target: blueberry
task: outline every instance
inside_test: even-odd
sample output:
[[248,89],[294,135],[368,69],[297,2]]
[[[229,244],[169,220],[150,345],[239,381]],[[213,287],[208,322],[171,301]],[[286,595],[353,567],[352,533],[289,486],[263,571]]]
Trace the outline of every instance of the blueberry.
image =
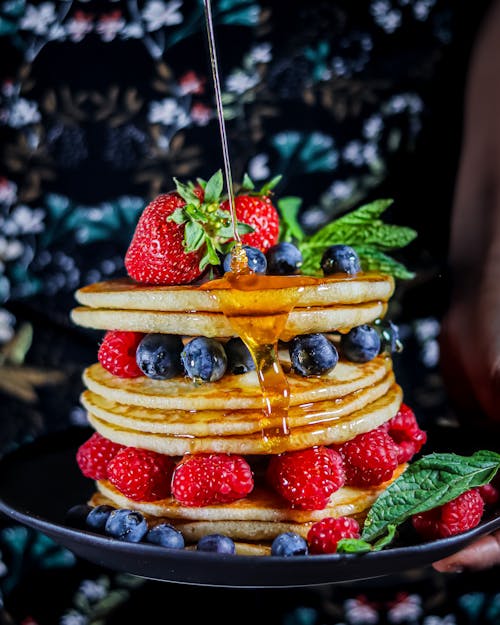
[[166,523],[161,523],[151,528],[145,535],[144,540],[146,542],[172,549],[183,549],[185,545],[184,537],[181,532],[174,528],[173,526]]
[[306,540],[295,532],[286,532],[278,535],[273,541],[271,547],[271,555],[276,556],[283,556],[287,557],[291,556],[304,555],[308,555],[308,546]]
[[99,505],[92,509],[87,516],[86,521],[87,526],[91,529],[97,531],[104,531],[106,523],[111,513],[115,509],[111,506],[107,505]]
[[352,329],[346,334],[341,337],[341,347],[343,355],[350,361],[361,363],[369,361],[379,354],[381,345],[379,334],[373,327],[365,324],[356,327]]
[[92,509],[92,507],[86,504],[78,504],[71,507],[66,513],[64,519],[65,524],[76,529],[86,529],[86,520],[87,516]]
[[161,380],[168,379],[180,374],[182,371],[180,356],[183,346],[180,336],[164,334],[147,334],[139,344],[136,353],[136,358],[137,364],[143,373],[148,377]]
[[338,361],[338,355],[336,347],[322,333],[312,334],[300,335],[291,340],[289,347],[289,351],[293,369],[302,376],[316,375],[320,375],[332,370],[336,365]]
[[203,536],[198,542],[197,545],[197,551],[213,552],[223,554],[235,554],[235,542],[230,538],[220,534],[211,534]]
[[360,261],[358,255],[352,247],[345,245],[333,245],[325,250],[321,260],[321,267],[325,275],[340,273],[354,274],[358,273],[361,269]]
[[118,509],[110,513],[105,525],[105,532],[115,538],[128,542],[138,543],[142,540],[148,530],[147,522],[142,514],[136,511],[125,509]]
[[[266,273],[267,263],[266,256],[257,248],[245,245],[243,249],[246,253],[248,261],[248,266],[250,270],[256,273]],[[231,253],[229,253],[224,257],[223,268],[225,272],[230,272],[231,268]]]
[[381,343],[380,352],[389,354],[401,352],[402,350],[402,345],[399,334],[399,327],[392,322],[393,321],[380,319],[375,322],[375,327],[379,333]]
[[296,246],[288,242],[281,242],[271,247],[266,253],[267,265],[267,273],[271,275],[292,275],[298,273],[302,265],[303,259],[301,252]]
[[248,348],[240,338],[234,337],[227,342],[224,346],[228,361],[228,370],[232,373],[238,375],[246,373],[255,369],[255,364]]
[[181,357],[184,368],[188,376],[194,380],[211,381],[218,381],[224,374],[227,367],[227,357],[224,348],[221,343],[213,339],[202,337],[197,337],[188,342],[185,346],[182,352]]

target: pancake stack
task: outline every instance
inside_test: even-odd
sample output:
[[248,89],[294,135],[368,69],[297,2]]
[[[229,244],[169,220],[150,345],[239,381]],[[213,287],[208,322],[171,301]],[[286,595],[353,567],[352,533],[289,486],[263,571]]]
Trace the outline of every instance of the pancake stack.
[[[305,377],[296,373],[291,364],[287,344],[296,336],[313,333],[326,333],[333,343],[339,343],[342,335],[361,324],[370,324],[383,317],[395,286],[391,276],[362,272],[355,275],[341,274],[304,280],[299,276],[289,277],[285,282],[266,276],[252,289],[239,292],[238,301],[243,309],[248,308],[247,331],[256,333],[269,313],[269,302],[275,313],[281,302],[292,302],[277,329],[280,366],[290,394],[284,429],[282,414],[266,413],[263,407],[266,391],[259,382],[257,370],[239,375],[227,373],[218,381],[199,383],[183,375],[160,381],[143,375],[126,379],[115,376],[98,363],[87,368],[83,377],[86,388],[81,399],[92,427],[103,437],[124,446],[138,448],[169,456],[176,464],[193,455],[214,453],[244,456],[254,474],[254,487],[249,494],[232,502],[199,506],[185,505],[171,496],[155,501],[133,501],[105,479],[99,480],[91,505],[106,504],[143,512],[150,525],[166,521],[181,531],[187,544],[193,544],[206,534],[220,533],[233,538],[240,553],[269,553],[271,541],[282,532],[294,532],[306,538],[312,525],[323,518],[349,516],[361,522],[377,497],[406,468],[402,462],[388,481],[364,488],[344,485],[333,493],[323,509],[308,510],[293,505],[272,488],[265,474],[271,456],[323,446],[335,447],[380,427],[398,414],[403,393],[395,381],[390,354],[382,353],[367,362],[351,362],[341,355],[338,364],[327,374]],[[72,319],[77,325],[102,330],[182,335],[184,343],[197,336],[212,337],[223,343],[239,332],[217,292],[220,286],[214,281],[198,286],[164,286],[142,285],[128,278],[89,285],[75,294],[80,306],[72,310]]]

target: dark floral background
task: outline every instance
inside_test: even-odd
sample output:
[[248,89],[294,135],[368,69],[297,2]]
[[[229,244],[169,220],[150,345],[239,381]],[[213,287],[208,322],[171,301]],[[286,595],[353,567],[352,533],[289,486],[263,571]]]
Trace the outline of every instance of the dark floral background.
[[[76,287],[123,274],[123,257],[139,214],[150,199],[171,188],[173,175],[181,179],[210,176],[222,163],[204,26],[203,3],[199,0],[1,0],[0,7],[0,443],[3,453],[44,433],[85,425],[85,416],[78,404],[81,369],[95,359],[99,334],[74,328],[68,319]],[[464,81],[470,49],[489,2],[438,0],[321,0],[317,1],[213,0],[232,165],[236,181],[247,171],[257,182],[282,173],[276,193],[303,197],[301,223],[311,232],[333,217],[377,196],[395,198],[387,219],[416,228],[420,236],[400,257],[418,276],[411,283],[399,282],[391,313],[400,324],[406,348],[396,365],[407,401],[415,407],[420,421],[439,437],[457,424],[447,404],[439,373],[439,319],[446,306],[447,284],[446,250],[454,179],[460,146]],[[187,603],[194,618],[253,622],[266,613],[267,620],[292,625],[404,623],[439,625],[500,623],[500,593],[494,573],[448,579],[424,571],[403,580],[295,591],[236,591],[174,587],[118,574],[81,562],[43,536],[3,518],[0,527],[0,623],[82,625],[144,621],[144,616],[169,614],[171,603]]]

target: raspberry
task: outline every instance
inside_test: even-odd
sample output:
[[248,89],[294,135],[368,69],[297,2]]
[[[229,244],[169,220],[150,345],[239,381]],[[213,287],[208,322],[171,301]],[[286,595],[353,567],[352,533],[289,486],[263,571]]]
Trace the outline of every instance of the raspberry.
[[398,446],[382,427],[357,436],[353,439],[344,443],[337,448],[343,459],[346,475],[346,484],[352,486],[363,487],[376,486],[390,479],[398,464]]
[[152,501],[167,497],[170,493],[170,482],[175,463],[167,456],[147,450],[130,447],[121,450],[108,465],[108,479],[119,491],[129,498],[135,501]]
[[106,479],[107,475],[107,468],[109,463],[123,447],[122,445],[115,443],[95,432],[87,441],[80,446],[77,452],[76,457],[77,462],[84,476],[96,480]]
[[447,537],[458,534],[473,528],[479,524],[484,510],[484,503],[480,494],[477,489],[467,491],[451,501],[443,505],[422,513],[412,516],[412,523],[416,531],[425,539],[430,540]]
[[176,466],[172,480],[172,493],[176,500],[187,506],[197,507],[215,504],[228,503],[244,497],[252,491],[254,485],[252,471],[246,460],[239,455],[219,454],[200,454],[188,457]]
[[497,488],[491,484],[485,484],[477,489],[483,500],[486,505],[490,505],[494,504],[498,501],[499,497],[499,492]]
[[416,420],[414,412],[407,405],[402,404],[396,416],[386,423],[384,427],[389,435],[394,441],[398,448],[398,464],[410,461],[413,456],[418,453],[427,440],[426,432],[420,429]]
[[335,553],[337,549],[337,545],[338,541],[344,538],[360,538],[359,525],[355,519],[347,517],[341,517],[335,518],[331,517],[327,517],[313,524],[309,530],[307,537],[310,554],[320,554]]
[[134,378],[143,375],[136,362],[136,350],[144,334],[136,332],[108,331],[105,335],[98,352],[98,360],[105,369],[114,375],[124,378]]
[[272,487],[295,508],[309,510],[325,508],[329,500],[331,494],[338,490],[344,484],[345,475],[341,456],[335,450],[321,446],[305,450],[285,453],[272,457],[268,466],[267,478]]

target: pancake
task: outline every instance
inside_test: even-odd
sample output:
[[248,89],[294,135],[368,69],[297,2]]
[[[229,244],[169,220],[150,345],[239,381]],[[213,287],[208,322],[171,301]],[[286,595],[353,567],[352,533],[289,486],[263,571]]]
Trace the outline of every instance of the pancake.
[[[115,425],[136,430],[172,436],[191,436],[195,437],[240,435],[256,433],[261,431],[262,410],[204,410],[200,411],[176,410],[163,410],[120,404],[86,390],[81,397],[81,403],[86,410],[98,418]],[[287,422],[290,428],[295,428],[313,424],[318,425],[332,425],[351,413],[360,409],[387,393],[394,382],[394,375],[390,373],[380,381],[340,398],[312,403],[302,406],[294,406],[288,411]],[[281,422],[279,416],[276,420],[267,419],[267,427],[279,427]]]
[[104,480],[96,483],[99,493],[111,501],[113,506],[137,510],[150,517],[159,517],[177,521],[233,522],[290,523],[306,523],[315,522],[329,516],[337,517],[358,515],[371,507],[376,499],[405,469],[407,465],[401,464],[395,471],[391,479],[375,487],[359,488],[344,486],[331,495],[329,502],[323,510],[302,510],[291,508],[289,503],[267,487],[257,487],[246,497],[228,504],[221,504],[199,507],[184,506],[171,497],[153,502],[137,502],[129,499],[118,491],[110,482]]
[[[262,410],[262,393],[256,372],[251,372],[241,375],[226,375],[218,381],[199,385],[186,377],[177,377],[167,380],[154,380],[145,376],[134,378],[117,378],[97,363],[84,370],[83,378],[84,384],[90,391],[111,401],[123,404],[163,410],[234,410],[253,409]],[[290,407],[320,401],[342,398],[360,389],[369,387],[383,380],[392,369],[392,362],[389,357],[379,356],[366,363],[355,363],[341,360],[330,373],[319,376],[303,377],[290,372],[286,374],[290,389]]]
[[[138,310],[180,312],[200,311],[205,312],[220,312],[220,306],[208,287],[186,286],[156,286],[139,284],[128,278],[99,282],[79,289],[75,295],[78,302],[82,305],[100,309]],[[357,304],[370,301],[388,301],[394,290],[394,281],[390,276],[374,273],[360,273],[355,276],[341,275],[319,278],[313,286],[309,285],[294,288],[301,288],[300,298],[297,303],[297,307],[309,307],[330,306],[336,304]],[[243,296],[257,301],[269,296],[270,289],[246,292]],[[280,288],[280,292],[286,294],[287,289]]]
[[[160,311],[77,307],[71,311],[71,318],[74,323],[83,327],[101,330],[109,330],[132,331],[146,333],[156,333],[177,334],[187,336],[204,336],[214,338],[229,338],[237,335],[229,319],[219,312],[170,312]],[[349,305],[336,305],[325,307],[295,308],[290,312],[283,330],[279,338],[285,342],[298,335],[317,332],[326,333],[335,331],[346,332],[353,327],[372,322],[386,314],[387,303],[377,300],[365,303]]]
[[185,454],[210,453],[257,454],[273,454],[308,448],[317,445],[339,444],[378,427],[396,415],[402,400],[402,392],[400,387],[394,383],[385,395],[364,407],[330,424],[328,423],[292,428],[287,436],[263,436],[261,432],[252,434],[235,436],[192,437],[188,436],[170,436],[122,427],[89,413],[88,420],[91,426],[104,437],[123,445],[144,448],[155,452],[172,456],[181,456]]

